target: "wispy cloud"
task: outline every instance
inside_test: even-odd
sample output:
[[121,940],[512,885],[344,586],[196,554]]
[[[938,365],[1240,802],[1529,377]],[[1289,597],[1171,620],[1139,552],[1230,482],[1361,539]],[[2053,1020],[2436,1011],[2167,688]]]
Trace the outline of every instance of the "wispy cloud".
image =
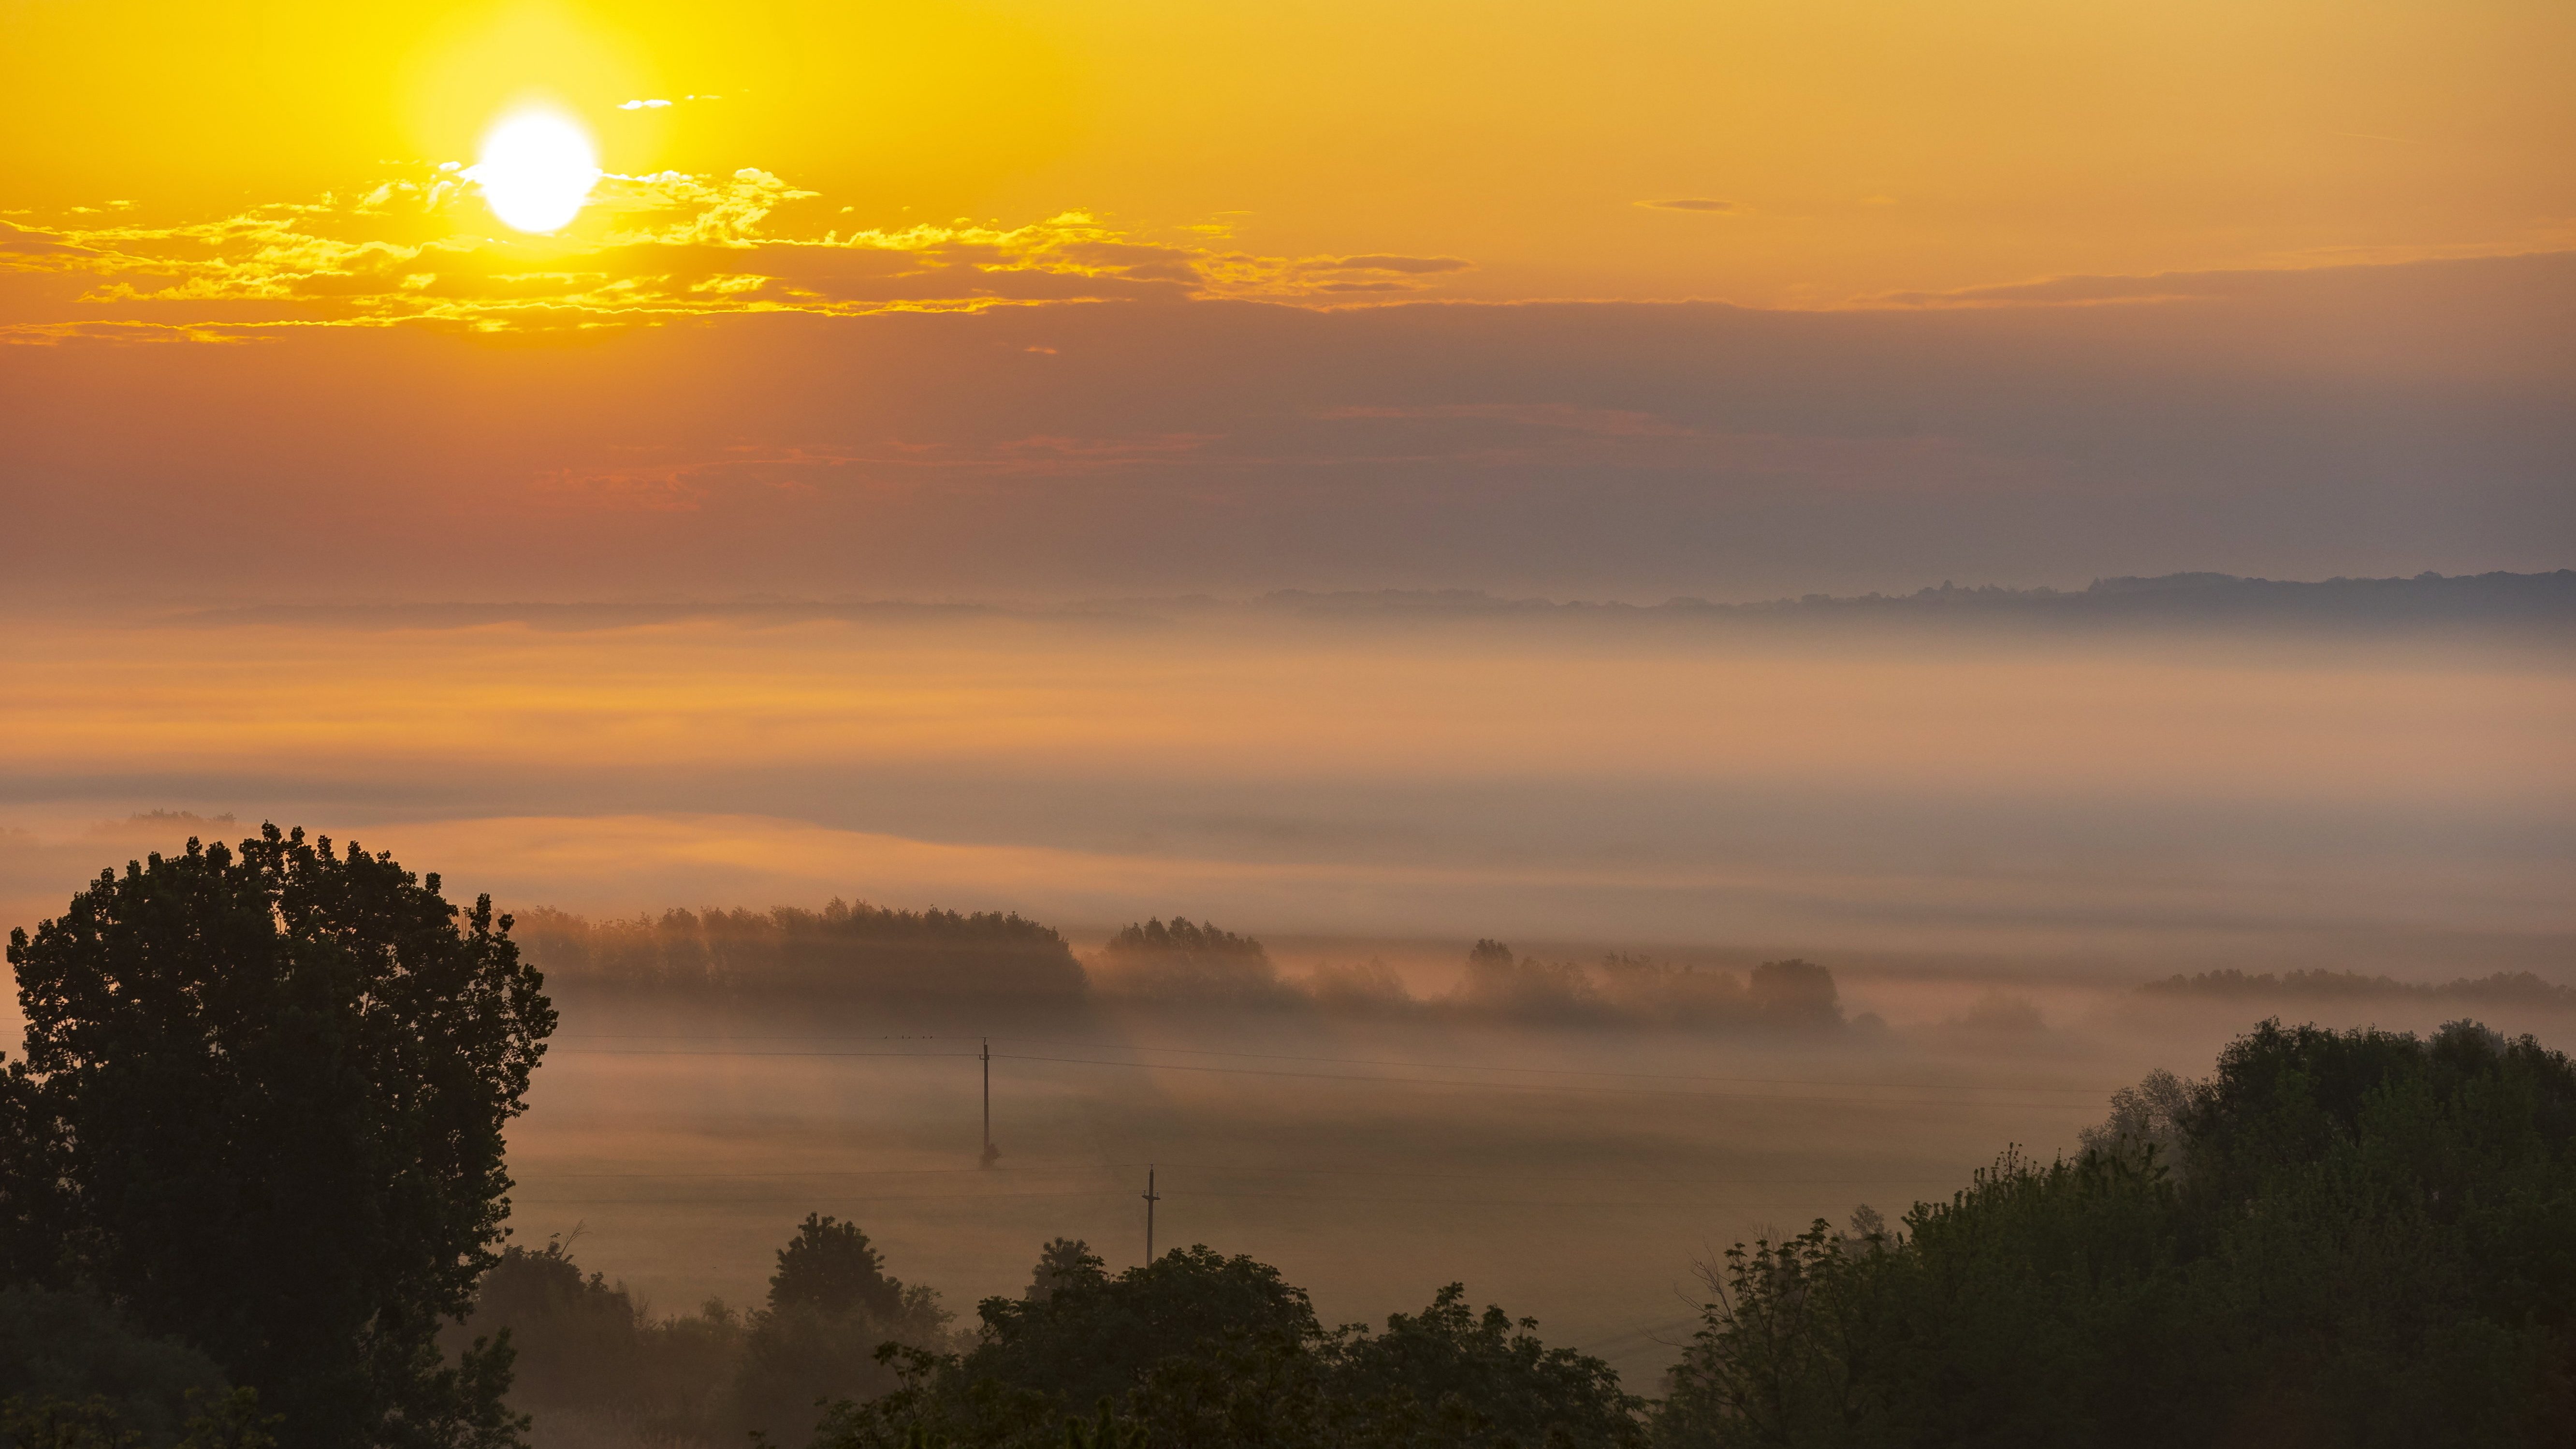
[[1634,204],[1641,208],[1704,213],[1730,213],[1746,209],[1739,203],[1729,200],[1701,197],[1640,200]]
[[74,244],[53,233],[21,226],[7,222],[0,222],[0,257],[35,258],[64,258],[97,257],[103,255],[94,250]]
[[811,494],[825,487],[895,492],[932,479],[1071,478],[1116,475],[1189,461],[1220,437],[1212,433],[1167,433],[1120,437],[1033,434],[990,442],[883,442],[871,447],[733,445],[719,450],[611,458],[596,465],[546,470],[533,481],[532,495],[541,502],[566,509],[662,513],[699,511],[714,503],[763,494]]
[[631,325],[702,315],[783,311],[845,316],[894,311],[952,311],[1150,298],[1237,297],[1331,305],[1354,294],[1414,294],[1472,266],[1460,257],[1391,255],[1280,257],[1233,249],[1225,226],[1208,224],[1143,235],[1077,209],[1014,225],[970,220],[845,230],[814,193],[753,167],[720,178],[675,172],[603,178],[581,220],[562,238],[507,237],[487,219],[471,177],[453,166],[418,167],[369,187],[173,227],[94,223],[71,217],[51,226],[0,224],[0,271],[93,277],[71,305],[39,317],[7,298],[0,338],[31,343],[106,336],[231,334],[280,327],[440,324],[490,332]]

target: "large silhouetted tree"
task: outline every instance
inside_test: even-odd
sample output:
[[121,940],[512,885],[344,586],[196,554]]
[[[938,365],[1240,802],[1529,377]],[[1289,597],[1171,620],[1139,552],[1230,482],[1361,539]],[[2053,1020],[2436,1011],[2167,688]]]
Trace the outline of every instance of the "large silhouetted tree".
[[233,852],[219,844],[105,873],[32,935],[13,931],[8,951],[28,1023],[27,1059],[11,1068],[0,1126],[0,1225],[13,1235],[0,1266],[104,1293],[146,1330],[197,1346],[257,1393],[287,1446],[507,1445],[517,1427],[499,1405],[510,1362],[506,1342],[481,1345],[446,1367],[434,1339],[440,1321],[462,1315],[503,1231],[503,1125],[517,1114],[556,1015],[486,897],[464,912],[392,859],[268,828]]

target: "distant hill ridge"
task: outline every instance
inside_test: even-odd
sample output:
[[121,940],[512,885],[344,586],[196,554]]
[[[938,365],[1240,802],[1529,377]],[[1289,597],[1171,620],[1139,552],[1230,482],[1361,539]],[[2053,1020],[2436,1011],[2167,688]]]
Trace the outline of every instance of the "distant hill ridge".
[[2139,986],[2139,993],[2156,996],[2362,998],[2540,1006],[2576,1009],[2576,989],[2551,983],[2528,972],[2494,974],[2479,978],[2462,977],[2442,984],[2401,982],[2385,976],[2365,976],[2349,971],[2299,970],[2280,975],[2251,973],[2230,969],[2171,977]]
[[767,597],[669,601],[262,604],[195,610],[179,617],[199,626],[284,624],[354,629],[462,628],[501,623],[575,632],[698,619],[777,623],[835,619],[923,623],[1017,617],[1086,620],[1104,624],[1241,612],[1329,617],[1475,617],[1665,621],[1970,620],[2082,623],[2108,622],[2255,623],[2374,627],[2451,623],[2559,628],[2576,621],[2576,569],[2549,572],[2285,581],[2208,572],[2098,578],[2082,591],[1944,583],[1905,594],[1826,595],[1735,604],[1684,596],[1653,604],[1510,597],[1477,590],[1280,590],[1242,601],[1203,595],[1078,600],[1052,605]]
[[2204,572],[2098,578],[2082,591],[1943,583],[1906,594],[1812,595],[1729,605],[1685,596],[1655,606],[1508,599],[1477,591],[1275,592],[1259,603],[1302,612],[1612,612],[1746,616],[1979,614],[2037,618],[2255,620],[2382,622],[2465,620],[2576,622],[2576,569],[2529,574],[2503,572],[2450,576],[2427,572],[2405,577],[2287,581]]

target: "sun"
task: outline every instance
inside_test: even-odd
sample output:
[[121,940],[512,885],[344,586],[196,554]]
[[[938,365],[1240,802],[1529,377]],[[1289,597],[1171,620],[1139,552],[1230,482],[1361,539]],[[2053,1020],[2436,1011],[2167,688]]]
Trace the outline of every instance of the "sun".
[[580,212],[601,174],[595,149],[586,131],[568,114],[549,106],[529,105],[505,113],[484,136],[478,161],[466,174],[479,184],[491,211],[507,226],[528,233],[553,233],[570,223]]

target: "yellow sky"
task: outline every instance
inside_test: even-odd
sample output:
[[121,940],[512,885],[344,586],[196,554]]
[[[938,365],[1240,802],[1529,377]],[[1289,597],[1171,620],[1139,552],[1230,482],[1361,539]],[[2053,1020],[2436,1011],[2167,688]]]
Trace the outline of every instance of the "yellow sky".
[[683,172],[718,187],[748,168],[801,195],[758,219],[768,237],[888,233],[965,216],[1002,234],[1081,211],[1110,243],[1147,242],[1206,259],[1239,252],[1266,281],[1320,258],[1458,259],[1471,266],[1342,274],[1378,292],[1491,297],[1712,298],[1807,305],[2069,274],[2150,272],[2538,249],[2564,245],[2576,224],[2575,7],[2538,0],[2332,0],[1748,4],[1324,3],[1251,7],[1122,0],[1083,4],[185,5],[44,3],[0,10],[0,151],[9,157],[6,220],[41,229],[210,222],[259,207],[361,197],[443,160],[471,160],[476,135],[512,99],[551,94],[590,124],[612,173]]

